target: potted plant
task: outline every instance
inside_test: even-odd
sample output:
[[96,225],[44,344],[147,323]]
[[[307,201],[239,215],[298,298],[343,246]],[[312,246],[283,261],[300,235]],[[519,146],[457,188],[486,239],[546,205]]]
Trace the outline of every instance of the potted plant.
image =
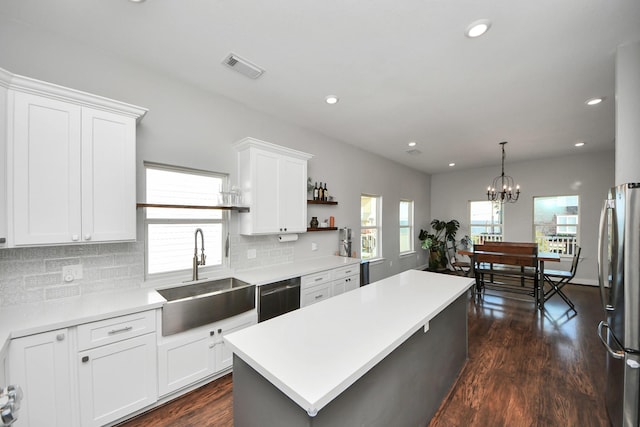
[[426,250],[429,250],[429,270],[436,271],[446,269],[447,264],[446,249],[446,244],[450,241],[455,242],[456,234],[460,227],[459,221],[453,220],[446,222],[442,220],[435,219],[431,221],[431,226],[434,231],[433,233],[426,230],[420,230],[419,238],[421,241],[421,247]]

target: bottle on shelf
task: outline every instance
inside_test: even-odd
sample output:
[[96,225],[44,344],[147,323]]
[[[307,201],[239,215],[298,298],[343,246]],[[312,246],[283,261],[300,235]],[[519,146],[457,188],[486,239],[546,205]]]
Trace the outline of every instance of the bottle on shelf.
[[325,181],[323,192],[323,199],[324,201],[328,201],[329,199],[329,194],[327,189],[327,185]]
[[313,200],[318,200],[319,193],[319,189],[316,181],[315,184],[313,191]]
[[320,182],[320,185],[318,191],[318,199],[316,199],[321,201],[324,200],[324,190],[322,186],[322,182]]

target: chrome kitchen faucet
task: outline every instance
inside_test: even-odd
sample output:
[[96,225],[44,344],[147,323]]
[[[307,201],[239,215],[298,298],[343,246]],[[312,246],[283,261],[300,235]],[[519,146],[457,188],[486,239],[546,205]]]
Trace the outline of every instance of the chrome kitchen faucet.
[[[194,237],[195,241],[194,248],[193,267],[192,280],[195,281],[199,279],[198,274],[198,265],[205,265],[204,240],[203,232],[200,228],[196,228]],[[197,239],[198,233],[200,233],[201,239],[201,252],[200,261],[198,258],[198,244]]]

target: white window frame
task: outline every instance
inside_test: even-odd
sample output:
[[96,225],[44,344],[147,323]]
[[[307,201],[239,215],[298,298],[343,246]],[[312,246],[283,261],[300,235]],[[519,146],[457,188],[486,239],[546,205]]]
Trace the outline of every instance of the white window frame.
[[[532,205],[533,213],[533,238],[538,244],[538,248],[539,252],[552,252],[559,253],[561,258],[572,258],[576,246],[580,244],[580,195],[576,194],[570,194],[566,195],[534,196]],[[577,200],[577,214],[569,213],[555,214],[556,218],[555,223],[540,223],[536,222],[536,199],[555,199],[568,198],[574,196]],[[547,228],[555,227],[556,236],[545,234],[538,235],[538,230],[543,227]],[[560,218],[576,218],[576,224],[562,223]],[[576,232],[567,231],[569,228],[574,228]]]
[[[505,213],[502,205],[500,208],[501,213],[499,222],[494,222],[493,215],[491,216],[491,220],[489,223],[481,225],[472,223],[472,203],[491,203],[493,210],[495,205],[500,205],[500,202],[483,200],[472,200],[468,202],[469,212],[469,234],[474,244],[481,244],[485,242],[496,241],[504,241],[504,231]],[[472,227],[486,227],[490,228],[492,232],[491,234],[483,235],[472,234]],[[501,233],[494,233],[493,231],[499,227]],[[482,236],[492,236],[487,239],[480,237]]]
[[[566,234],[577,235],[577,227],[579,223],[578,215],[556,215],[557,233],[560,234]],[[570,221],[575,220],[575,223]]]
[[[415,252],[414,227],[414,201],[407,199],[401,199],[399,202],[399,248],[401,247],[400,243],[402,239],[402,230],[407,230],[409,238],[409,250],[403,251],[399,250],[399,255],[407,255]],[[408,204],[408,214],[409,216],[407,225],[403,225],[401,221],[400,214],[403,204]]]
[[[361,195],[361,220],[360,224],[361,228],[360,237],[360,244],[361,258],[371,261],[379,260],[383,258],[382,251],[382,197],[383,196],[363,193]],[[369,198],[376,199],[376,210],[375,214],[376,218],[376,225],[370,226],[362,225],[362,217],[364,213],[362,210],[362,198]],[[376,252],[371,256],[366,256],[363,250],[365,239],[366,241],[368,235],[367,230],[376,230],[375,244]]]
[[[151,209],[166,209],[164,208],[148,208],[144,209],[143,218],[145,238],[145,281],[161,281],[170,280],[187,281],[192,278],[192,268],[188,268],[163,272],[149,273],[149,226],[155,224],[222,224],[220,241],[211,241],[211,236],[205,236],[205,257],[210,248],[217,247],[221,252],[221,264],[211,265],[208,257],[205,266],[198,267],[201,277],[204,272],[214,273],[229,267],[229,258],[225,253],[225,246],[229,228],[229,213],[223,210],[193,209],[193,211],[202,214],[195,218],[150,218],[148,214]],[[144,162],[145,172],[145,194],[147,190],[146,186],[147,170],[152,169],[195,175],[200,175],[222,179],[222,189],[228,188],[229,180],[228,174],[170,165],[148,162]],[[214,212],[221,213],[219,218],[206,218],[207,213],[211,214]],[[180,254],[188,257],[193,258],[193,250],[188,254]],[[219,192],[212,192],[211,196],[219,197]],[[198,252],[200,252],[200,238],[198,238]],[[158,203],[158,201],[147,201],[147,203]],[[203,203],[202,205],[208,206],[212,203]],[[195,233],[193,238],[195,246]]]

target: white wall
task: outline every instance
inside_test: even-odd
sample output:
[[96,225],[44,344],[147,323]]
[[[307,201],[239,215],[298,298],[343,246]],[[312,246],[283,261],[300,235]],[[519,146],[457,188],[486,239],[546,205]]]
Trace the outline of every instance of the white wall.
[[[522,193],[518,202],[514,204],[504,204],[504,237],[506,241],[533,241],[533,196],[570,195],[576,194],[580,196],[580,233],[579,242],[582,247],[582,260],[575,279],[576,283],[597,284],[597,267],[596,262],[599,215],[607,190],[614,185],[614,151],[607,151],[556,158],[505,164],[505,173],[511,175],[521,187]],[[445,220],[456,219],[461,222],[460,237],[469,234],[469,213],[468,202],[474,200],[486,200],[486,189],[494,177],[500,174],[500,165],[493,167],[433,175],[432,180],[431,209],[432,217]],[[547,267],[569,269],[568,263],[564,262],[559,266]]]
[[[142,201],[144,191],[143,160],[229,173],[233,183],[236,176],[236,154],[230,144],[240,139],[249,136],[314,154],[308,169],[313,180],[327,182],[330,192],[339,202],[338,206],[313,206],[309,208],[309,220],[313,214],[322,220],[333,214],[338,227],[351,227],[354,231],[354,248],[359,249],[359,197],[362,192],[382,195],[384,199],[383,228],[383,254],[386,261],[371,267],[371,279],[376,280],[425,263],[423,251],[418,250],[415,255],[400,259],[398,245],[398,203],[401,197],[415,200],[416,228],[425,227],[429,220],[430,180],[429,176],[319,134],[282,121],[218,95],[206,92],[165,75],[122,60],[114,54],[96,50],[79,42],[10,22],[0,27],[0,66],[11,72],[146,107],[150,111],[138,127],[138,200]],[[234,236],[237,247],[231,249],[237,266],[248,266],[245,249],[253,244],[270,249],[259,252],[265,257],[272,257],[274,262],[332,254],[338,249],[338,232],[333,231],[302,234],[299,241],[285,247],[294,249],[291,257],[289,249],[282,251],[266,238],[256,239]],[[0,270],[12,270],[11,255]],[[232,218],[232,234],[237,233],[236,221]],[[318,251],[311,251],[311,242],[318,244]],[[249,79],[246,84],[257,84]]]

